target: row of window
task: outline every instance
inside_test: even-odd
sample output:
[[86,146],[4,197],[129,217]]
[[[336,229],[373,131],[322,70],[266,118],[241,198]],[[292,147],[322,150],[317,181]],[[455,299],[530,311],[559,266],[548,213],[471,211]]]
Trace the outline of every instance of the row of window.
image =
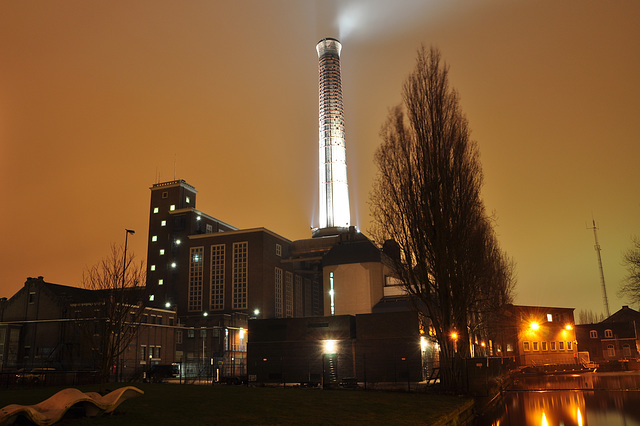
[[542,342],[535,341],[531,342],[527,341],[523,341],[523,349],[525,352],[532,351],[565,351],[563,350],[571,351],[573,348],[573,342],[569,341],[566,342],[562,341],[557,342],[553,341],[549,342],[544,341]]
[[141,361],[147,361],[147,358],[160,359],[161,357],[161,346],[151,346],[147,347],[146,345],[141,345],[140,349]]
[[[248,242],[233,243],[232,286],[232,309],[247,309],[248,285]],[[211,267],[209,281],[210,298],[208,304],[210,310],[224,310],[225,284],[225,244],[211,245]],[[204,247],[192,247],[190,251],[188,297],[188,311],[201,311],[203,307],[204,259],[203,260]]]
[[[604,330],[604,338],[613,338],[613,333],[611,329],[608,329]],[[596,339],[598,338],[598,334],[597,330],[590,330],[590,338]]]

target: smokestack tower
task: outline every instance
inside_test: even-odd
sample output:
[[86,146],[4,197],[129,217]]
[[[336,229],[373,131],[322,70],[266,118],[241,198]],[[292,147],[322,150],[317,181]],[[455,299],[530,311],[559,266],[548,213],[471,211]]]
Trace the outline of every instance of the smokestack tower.
[[340,61],[341,43],[335,38],[326,38],[319,41],[316,47],[319,63],[319,229],[332,228],[348,228],[350,224],[350,209],[347,176],[346,152],[342,88],[341,84]]

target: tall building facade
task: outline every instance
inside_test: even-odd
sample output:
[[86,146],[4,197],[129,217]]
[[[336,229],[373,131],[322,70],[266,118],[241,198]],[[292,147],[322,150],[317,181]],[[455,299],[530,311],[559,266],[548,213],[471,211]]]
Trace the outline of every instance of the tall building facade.
[[183,180],[153,184],[151,188],[147,265],[148,269],[147,286],[150,303],[156,306],[175,308],[183,323],[198,322],[204,316],[215,322],[215,318],[233,315],[256,316],[262,318],[283,318],[322,314],[321,281],[300,263],[289,260],[291,241],[265,228],[239,229],[204,213],[196,209],[196,189]]
[[319,63],[319,229],[330,228],[348,228],[351,224],[347,173],[344,116],[340,64],[341,43],[337,40],[332,38],[324,38],[316,46]]

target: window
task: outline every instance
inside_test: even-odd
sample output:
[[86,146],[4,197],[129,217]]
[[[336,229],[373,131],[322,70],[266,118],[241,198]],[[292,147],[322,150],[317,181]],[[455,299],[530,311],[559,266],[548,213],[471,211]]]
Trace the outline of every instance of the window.
[[548,349],[548,343],[545,341],[541,343],[541,347],[542,351],[547,351]]
[[281,268],[276,267],[275,270],[275,314],[276,318],[282,318],[283,314],[283,272]]
[[165,250],[164,249],[160,249],[159,252],[160,255],[164,255],[165,254]]
[[149,294],[149,301],[154,301],[155,297],[152,293],[150,296]]
[[141,359],[142,361],[146,361],[147,348],[146,345],[141,345]]
[[156,269],[156,265],[151,265],[150,267],[150,271],[155,271]]
[[164,191],[162,194],[162,198],[168,198],[168,191]]
[[158,285],[163,285],[163,279],[159,279],[158,281]]
[[597,339],[598,335],[597,330],[590,330],[590,338],[595,339]]
[[506,346],[506,351],[509,352],[513,352],[513,347],[511,343],[507,343]]
[[35,300],[36,292],[30,292],[28,296],[28,303],[30,304],[34,304],[35,302]]
[[225,281],[225,245],[223,244],[211,246],[211,260],[210,283],[210,310],[220,310],[224,309]]
[[161,226],[164,227],[166,226],[166,220],[162,220],[161,222]]
[[157,236],[155,235],[153,236],[152,237],[152,242],[157,242]]
[[607,348],[607,353],[608,357],[615,357],[615,349],[613,345],[608,345]]
[[192,247],[190,251],[189,280],[188,295],[188,311],[197,311],[202,310],[203,273],[203,255],[204,247]]
[[192,328],[188,330],[188,338],[194,338],[195,336],[195,330]]
[[293,276],[292,272],[287,271],[285,274],[285,318],[289,318],[293,317]]
[[547,314],[547,321],[549,322],[553,322],[553,315],[551,314]]
[[190,202],[190,197],[188,196],[185,197],[185,201],[188,205]]
[[539,349],[539,342],[535,341],[533,342],[532,343],[533,351],[538,351]]
[[206,232],[207,234],[212,233],[213,233],[213,226],[210,224],[206,224],[206,228],[205,226]]
[[176,333],[176,343],[178,344],[182,344],[182,339],[183,335],[182,330],[177,330]]
[[247,309],[247,303],[248,271],[248,242],[233,243],[233,265],[232,270],[233,274],[232,281],[232,309]]
[[523,344],[523,350],[525,351],[529,351],[530,349],[530,342],[526,341],[524,341]]
[[301,275],[296,275],[295,278],[294,294],[295,300],[294,317],[303,317],[303,281]]
[[171,205],[170,207],[170,211],[174,211],[176,208],[176,206],[175,205]]
[[608,329],[607,328],[604,332],[605,339],[606,338],[613,338],[613,334],[612,330]]
[[564,350],[564,342],[558,342],[558,350]]
[[631,355],[631,352],[630,345],[626,344],[624,345],[623,346],[623,356],[628,357],[632,356]]
[[277,256],[281,256],[282,254],[282,248],[281,244],[276,244],[275,247],[276,254]]
[[573,342],[569,341],[567,343],[567,350],[572,350],[572,343]]
[[148,321],[148,316],[147,314],[143,314],[141,319],[141,323],[147,323]]
[[555,351],[556,349],[556,343],[557,342],[554,341],[550,342],[550,349],[551,351]]
[[173,317],[169,317],[169,326],[173,326],[174,324],[174,319]]
[[159,209],[158,207],[154,207],[153,212],[155,214],[159,213]]

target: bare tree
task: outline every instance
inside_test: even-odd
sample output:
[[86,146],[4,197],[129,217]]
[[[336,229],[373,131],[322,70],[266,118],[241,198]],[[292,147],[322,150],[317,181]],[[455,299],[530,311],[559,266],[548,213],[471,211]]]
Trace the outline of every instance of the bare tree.
[[600,313],[599,315],[591,310],[584,310],[582,309],[578,311],[578,324],[594,324],[600,322],[604,320],[604,314]]
[[86,269],[83,273],[82,281],[84,287],[95,291],[95,297],[93,302],[84,304],[84,318],[93,321],[93,326],[85,326],[87,340],[100,372],[103,383],[108,380],[115,366],[116,372],[120,367],[117,362],[134,336],[139,325],[144,311],[145,279],[146,270],[143,262],[135,263],[135,255],[130,251],[125,260],[122,246],[112,245],[109,254],[98,263]]
[[620,294],[629,298],[633,304],[640,304],[640,238],[636,237],[633,240],[633,247],[625,252],[623,256],[623,263],[627,269],[627,274],[619,291]]
[[462,379],[454,359],[470,356],[471,335],[477,332],[495,308],[511,301],[514,282],[512,265],[499,248],[492,226],[492,220],[486,213],[480,194],[483,177],[476,143],[471,140],[467,121],[460,109],[457,92],[448,86],[448,66],[442,63],[439,51],[433,48],[428,51],[423,47],[418,52],[416,68],[403,85],[403,105],[392,109],[381,131],[382,142],[375,155],[378,174],[370,199],[373,221],[371,233],[378,242],[393,240],[398,247],[394,261],[396,270],[411,295],[423,302],[440,347],[441,382],[453,390],[460,390]]

